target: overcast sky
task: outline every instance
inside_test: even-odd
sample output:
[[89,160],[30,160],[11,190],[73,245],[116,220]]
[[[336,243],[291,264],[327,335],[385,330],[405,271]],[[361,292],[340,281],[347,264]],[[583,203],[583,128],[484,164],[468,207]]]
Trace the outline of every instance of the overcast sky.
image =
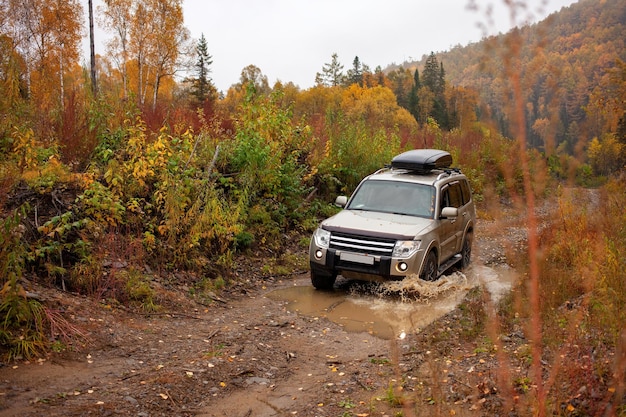
[[[504,33],[514,26],[526,22],[537,22],[563,7],[577,2],[573,0],[526,0],[526,10],[517,10],[513,18],[502,0],[204,0],[183,0],[185,23],[195,40],[204,34],[212,60],[211,77],[218,90],[226,92],[231,85],[239,81],[242,69],[249,65],[256,65],[268,79],[271,87],[276,81],[292,82],[303,89],[313,86],[316,73],[321,71],[324,64],[330,62],[332,54],[336,52],[345,72],[350,68],[355,56],[372,69],[419,59],[426,54],[448,50],[454,46],[480,41],[485,34]],[[104,54],[103,47],[96,45],[96,53]],[[471,2],[477,6],[474,11],[467,8]],[[87,11],[87,1],[83,0],[84,6]],[[101,0],[96,0],[94,4],[101,4]]]

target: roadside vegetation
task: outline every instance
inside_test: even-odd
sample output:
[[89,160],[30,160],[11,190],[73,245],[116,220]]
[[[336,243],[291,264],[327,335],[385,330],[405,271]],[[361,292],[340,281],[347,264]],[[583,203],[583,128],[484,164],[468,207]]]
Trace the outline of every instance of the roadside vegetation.
[[[607,412],[625,416],[626,334],[626,175],[625,63],[612,55],[597,86],[604,94],[575,109],[576,125],[551,124],[560,113],[570,111],[568,97],[528,97],[522,93],[526,78],[510,77],[511,102],[503,97],[497,112],[475,92],[447,84],[443,63],[433,54],[416,70],[372,71],[356,59],[345,75],[336,55],[323,68],[316,86],[304,92],[291,84],[270,85],[256,66],[243,69],[240,83],[219,96],[207,75],[210,58],[202,41],[198,44],[195,76],[181,83],[166,77],[151,84],[126,83],[154,73],[130,58],[122,69],[101,74],[99,90],[77,65],[57,68],[58,56],[72,57],[69,39],[57,42],[60,49],[42,55],[37,71],[29,71],[26,64],[34,47],[10,42],[12,31],[0,32],[0,244],[0,342],[5,360],[37,357],[51,351],[73,348],[84,336],[79,329],[36,292],[39,287],[84,294],[107,303],[152,312],[162,308],[156,280],[184,281],[192,297],[210,298],[233,282],[237,256],[253,253],[300,265],[285,250],[287,241],[305,246],[318,221],[336,210],[330,203],[338,193],[349,194],[363,176],[387,164],[396,153],[415,148],[445,148],[469,177],[479,205],[479,218],[498,221],[503,202],[528,213],[528,250],[517,251],[511,261],[526,277],[508,299],[488,314],[473,313],[474,325],[485,320],[491,330],[521,326],[532,341],[528,355],[533,365],[526,381],[499,380],[503,393],[523,385],[525,408],[518,407],[520,415],[597,415]],[[602,387],[595,404],[580,405],[572,402],[582,387]],[[500,39],[507,53],[524,40],[514,33]],[[534,211],[546,201],[553,210],[538,223]],[[542,111],[546,116],[527,127],[526,116]],[[546,141],[528,147],[527,132]],[[519,68],[514,54],[506,69]],[[555,125],[565,132],[559,140]],[[342,403],[348,416],[351,403]]]

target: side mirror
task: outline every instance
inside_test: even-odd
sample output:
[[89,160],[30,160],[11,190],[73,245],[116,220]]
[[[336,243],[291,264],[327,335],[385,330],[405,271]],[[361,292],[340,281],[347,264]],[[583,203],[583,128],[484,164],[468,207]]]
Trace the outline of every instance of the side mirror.
[[452,207],[444,207],[442,210],[440,218],[454,219],[459,216],[458,215],[458,208]]
[[338,196],[335,201],[335,206],[340,207],[342,208],[346,206],[348,200],[347,196]]

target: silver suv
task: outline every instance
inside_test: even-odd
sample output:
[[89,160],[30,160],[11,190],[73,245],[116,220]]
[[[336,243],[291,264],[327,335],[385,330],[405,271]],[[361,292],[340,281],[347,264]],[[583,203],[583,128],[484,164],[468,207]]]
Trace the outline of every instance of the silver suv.
[[309,251],[312,285],[318,289],[332,289],[338,274],[348,279],[375,281],[399,280],[416,273],[421,279],[432,281],[458,262],[463,269],[470,264],[473,230],[475,222],[475,209],[469,182],[459,169],[451,168],[452,158],[448,152],[432,149],[419,149],[405,152],[393,158],[391,165],[374,173],[363,179],[349,199],[345,196],[338,196],[334,204],[345,209],[321,223],[312,236]]

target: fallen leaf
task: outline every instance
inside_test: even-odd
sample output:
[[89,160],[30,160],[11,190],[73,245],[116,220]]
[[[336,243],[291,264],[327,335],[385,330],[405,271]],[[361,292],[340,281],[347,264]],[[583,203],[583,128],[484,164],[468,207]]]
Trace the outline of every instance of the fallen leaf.
[[169,398],[168,395],[161,393],[159,395],[162,399],[167,400]]

